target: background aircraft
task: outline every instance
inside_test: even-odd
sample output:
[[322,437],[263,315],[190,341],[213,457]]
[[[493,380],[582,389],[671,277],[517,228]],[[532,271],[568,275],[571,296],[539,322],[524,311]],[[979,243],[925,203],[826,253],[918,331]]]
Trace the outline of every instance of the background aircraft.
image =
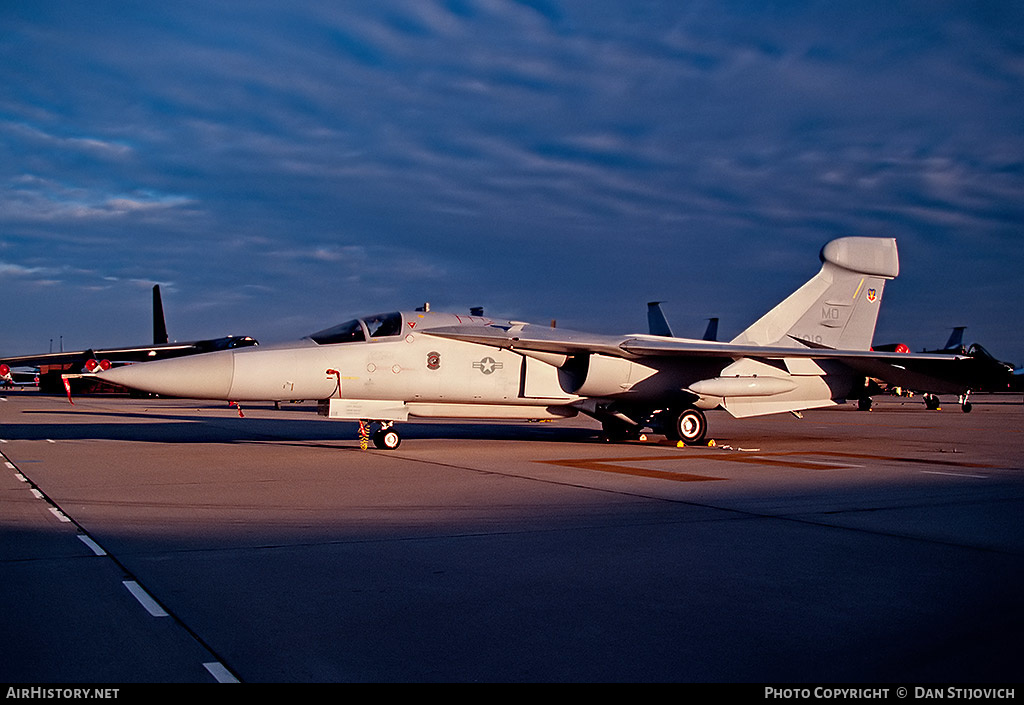
[[20,371],[12,370],[7,364],[0,364],[0,389],[8,389],[16,387],[33,387],[38,386],[39,381],[38,371]]
[[[924,349],[921,353],[966,356],[975,360],[976,373],[971,381],[971,391],[998,392],[1016,391],[1021,387],[1019,382],[1021,371],[1014,369],[1014,365],[997,359],[982,346],[976,342],[967,347],[963,342],[965,326],[953,327],[945,345],[941,348],[933,350]],[[941,408],[939,398],[928,390],[902,387],[900,393],[909,392],[922,395],[926,408],[934,410]],[[910,350],[908,345],[901,343],[874,346],[873,350],[906,353]],[[963,410],[968,413],[971,409],[971,404],[965,397],[961,402]]]
[[[667,337],[674,337],[673,333],[661,308],[661,302],[648,302],[648,319],[649,333],[653,335]],[[702,339],[706,341],[717,341],[717,335],[719,318],[715,317],[708,319],[708,324]]]
[[373,422],[379,427],[372,438],[378,447],[396,448],[401,439],[393,423],[413,417],[468,418],[560,418],[585,413],[601,421],[607,438],[630,438],[648,427],[690,444],[703,441],[707,428],[705,410],[722,407],[736,418],[828,406],[868,394],[867,378],[941,393],[968,393],[980,362],[968,356],[887,353],[870,349],[885,282],[899,274],[896,240],[854,237],[833,240],[822,249],[820,272],[729,343],[675,338],[656,315],[651,326],[662,334],[596,335],[512,321],[425,311],[385,313],[350,321],[311,335],[295,344],[237,350],[127,366],[98,373],[100,379],[160,395],[233,401],[321,400],[320,413],[331,418]]
[[[104,347],[67,352],[63,351],[4,357],[0,357],[0,380],[7,379],[16,380],[18,375],[30,374],[39,378],[40,392],[57,393],[63,389],[69,374],[82,372],[91,373],[126,363],[184,356],[207,352],[253,346],[258,344],[256,340],[248,336],[229,336],[221,338],[169,343],[159,285],[154,285],[153,290],[153,344],[119,347]],[[27,373],[14,370],[19,367],[37,368],[32,372]]]

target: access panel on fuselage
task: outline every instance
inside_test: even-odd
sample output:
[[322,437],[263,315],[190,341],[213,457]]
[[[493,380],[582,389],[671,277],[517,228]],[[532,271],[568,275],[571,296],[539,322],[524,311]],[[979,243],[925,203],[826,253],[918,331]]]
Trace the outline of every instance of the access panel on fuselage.
[[440,401],[470,403],[512,403],[519,397],[521,356],[513,352],[419,334],[411,333],[399,339],[363,344],[363,366],[358,370],[351,364],[343,384],[342,395],[348,397],[400,399],[406,401]]

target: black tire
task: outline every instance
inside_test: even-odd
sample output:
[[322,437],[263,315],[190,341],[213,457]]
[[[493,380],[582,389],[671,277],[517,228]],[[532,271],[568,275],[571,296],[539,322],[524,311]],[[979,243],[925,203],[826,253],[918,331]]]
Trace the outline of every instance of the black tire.
[[399,447],[401,441],[401,437],[397,430],[391,428],[379,430],[373,434],[373,441],[376,448],[384,450],[393,450]]
[[694,408],[688,408],[681,411],[674,420],[672,437],[679,440],[688,445],[698,444],[704,440],[707,432],[707,419],[701,410]]

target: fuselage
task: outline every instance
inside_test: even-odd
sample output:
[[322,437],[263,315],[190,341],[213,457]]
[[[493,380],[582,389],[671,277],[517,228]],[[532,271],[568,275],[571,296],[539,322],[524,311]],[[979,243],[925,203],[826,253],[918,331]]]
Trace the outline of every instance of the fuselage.
[[189,398],[246,401],[320,400],[334,398],[357,400],[393,400],[414,405],[461,404],[506,405],[542,407],[571,404],[580,397],[563,389],[557,366],[510,351],[426,335],[430,327],[488,325],[493,322],[488,318],[438,313],[394,313],[349,321],[290,344],[221,351],[176,360],[158,361],[114,369],[102,374],[109,381],[156,394]]
[[[703,357],[684,360],[655,356],[635,358],[595,352],[557,354],[473,341],[474,331],[517,330],[522,324],[454,314],[392,312],[350,320],[290,344],[241,348],[117,368],[101,373],[103,379],[135,389],[166,396],[240,402],[259,401],[332,400],[328,414],[336,418],[405,418],[409,416],[527,418],[570,416],[580,410],[599,417],[605,412],[643,418],[658,410],[694,406],[705,410],[721,406],[738,417],[832,404],[847,395],[855,376],[800,360],[780,361],[774,366],[751,360]],[[461,340],[444,334],[456,326],[467,339]]]

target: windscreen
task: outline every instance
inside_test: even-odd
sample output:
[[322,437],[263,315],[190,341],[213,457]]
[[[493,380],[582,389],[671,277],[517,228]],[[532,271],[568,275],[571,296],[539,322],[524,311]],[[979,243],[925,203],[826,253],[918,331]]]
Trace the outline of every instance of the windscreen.
[[399,311],[369,316],[362,319],[354,319],[338,325],[313,334],[308,337],[320,345],[366,341],[368,333],[371,339],[400,335],[402,328],[402,317]]
[[317,343],[322,345],[340,343],[363,341],[365,340],[365,335],[362,325],[358,319],[354,319],[311,335],[310,338]]
[[396,312],[379,314],[362,319],[371,338],[377,338],[397,335],[401,333],[402,317],[400,313]]

